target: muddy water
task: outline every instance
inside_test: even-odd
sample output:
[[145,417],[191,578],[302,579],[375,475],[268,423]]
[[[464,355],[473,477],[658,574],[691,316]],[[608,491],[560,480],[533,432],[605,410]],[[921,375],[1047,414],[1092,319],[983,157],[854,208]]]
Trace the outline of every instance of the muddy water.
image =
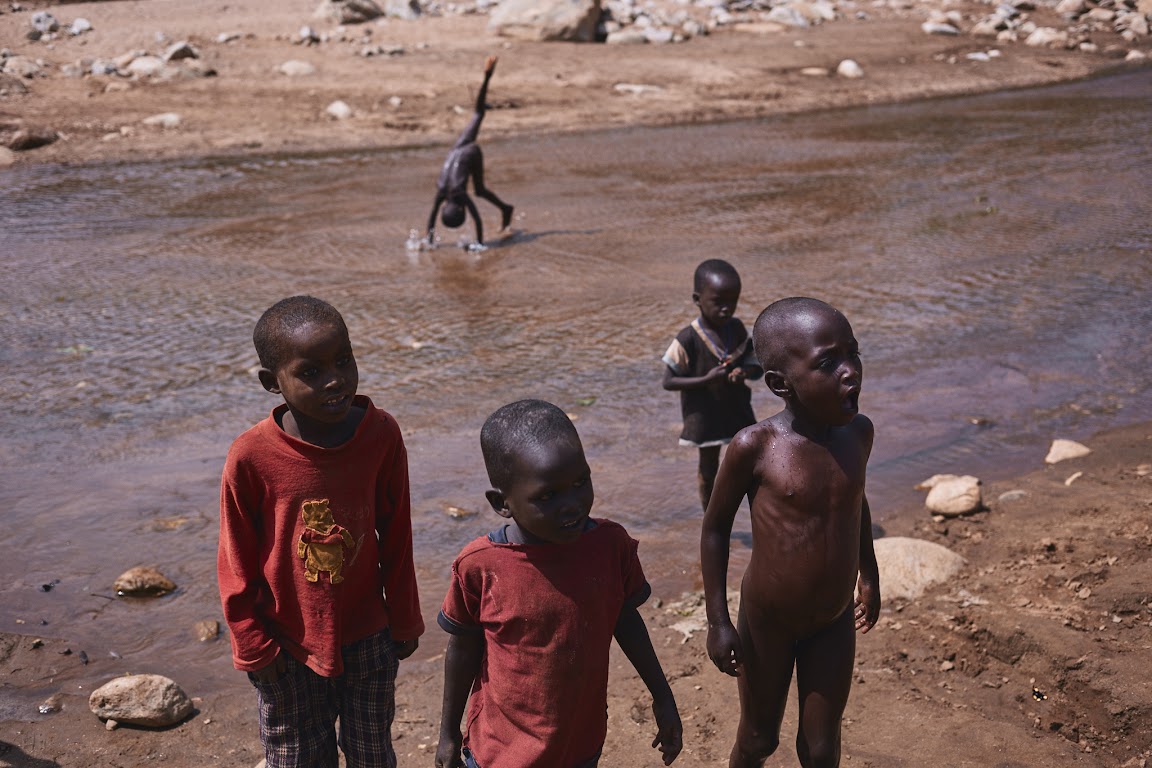
[[[1152,258],[1152,142],[1152,71],[1082,84],[974,98],[709,126],[623,131],[487,143],[489,183],[518,209],[517,234],[477,258],[452,247],[411,255],[403,242],[424,221],[443,148],[321,156],[8,170],[0,190],[0,243],[6,278],[0,284],[0,384],[5,394],[0,454],[5,549],[0,561],[0,629],[67,637],[106,662],[115,651],[132,670],[196,668],[202,689],[235,684],[224,642],[202,648],[190,636],[193,621],[219,616],[214,579],[219,470],[230,440],[277,403],[257,385],[249,332],[262,309],[281,297],[306,291],[332,301],[349,321],[365,392],[399,417],[410,447],[417,553],[429,621],[441,597],[449,561],[462,544],[497,522],[483,507],[484,476],[476,439],[484,416],[503,402],[527,396],[548,398],[575,414],[594,470],[598,513],[623,521],[637,538],[658,591],[668,595],[695,584],[694,453],[677,446],[678,400],[661,390],[659,357],[676,330],[692,318],[690,272],[706,256],[731,259],[745,279],[740,315],[748,322],[771,299],[802,293],[823,298],[846,311],[861,341],[866,367],[863,408],[878,424],[869,490],[878,522],[918,510],[914,481],[939,471],[976,473],[991,481],[1037,467],[1052,436],[1082,438],[1108,426],[1152,418]],[[181,585],[178,593],[153,603],[109,599],[114,576],[139,562],[157,564]],[[778,405],[760,384],[753,403],[763,418]],[[445,514],[449,504],[479,513],[461,520]],[[747,555],[737,535],[735,565]],[[496,211],[479,202],[491,227]]]

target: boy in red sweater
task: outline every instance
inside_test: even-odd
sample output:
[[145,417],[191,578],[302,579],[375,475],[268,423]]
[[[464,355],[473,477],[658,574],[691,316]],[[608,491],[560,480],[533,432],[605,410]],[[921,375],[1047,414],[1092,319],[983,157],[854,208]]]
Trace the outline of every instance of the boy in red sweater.
[[298,296],[279,301],[259,318],[253,337],[261,365],[258,378],[265,389],[285,399],[268,417],[241,435],[230,448],[222,478],[218,578],[224,614],[230,629],[235,667],[247,673],[257,691],[261,737],[268,766],[337,766],[336,719],[340,721],[339,744],[350,768],[394,768],[396,761],[390,737],[398,661],[414,653],[423,629],[413,563],[406,450],[396,421],[357,392],[358,374],[345,322],[333,306],[312,297]]
[[[589,468],[576,430],[562,410],[541,400],[524,400],[499,408],[481,428],[481,445],[492,488],[485,494],[490,504],[508,523],[467,545],[452,565],[452,581],[437,622],[451,634],[446,655],[441,729],[435,763],[440,768],[595,768],[605,740],[609,652],[613,636],[651,693],[658,732],[651,746],[660,748],[665,765],[671,764],[682,748],[682,727],[675,701],[637,608],[651,593],[637,555],[637,544],[618,523],[589,517],[594,498]],[[467,726],[462,734],[460,725],[467,700]]]

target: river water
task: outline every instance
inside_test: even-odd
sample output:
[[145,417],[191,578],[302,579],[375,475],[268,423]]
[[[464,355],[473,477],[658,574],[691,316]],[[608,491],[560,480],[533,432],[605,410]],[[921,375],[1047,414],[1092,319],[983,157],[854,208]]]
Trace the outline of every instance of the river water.
[[[478,446],[478,427],[495,406],[527,396],[548,398],[575,415],[594,473],[598,514],[620,520],[642,543],[641,555],[659,594],[696,587],[695,451],[677,446],[678,396],[660,389],[660,356],[676,331],[692,319],[691,272],[703,258],[724,257],[736,265],[745,283],[739,315],[749,323],[766,303],[787,295],[817,295],[843,310],[854,325],[866,361],[862,407],[878,427],[868,489],[877,523],[922,511],[913,483],[936,472],[972,473],[991,481],[1038,468],[1052,437],[1086,438],[1099,429],[1152,418],[1152,140],[1152,70],[1083,83],[961,99],[780,117],[762,121],[523,138],[485,143],[488,182],[517,208],[516,235],[477,257],[452,247],[410,254],[403,242],[426,218],[444,147],[328,155],[18,168],[0,176],[0,361],[4,401],[0,455],[5,551],[0,560],[0,630],[44,633],[120,655],[128,667],[196,667],[201,689],[234,684],[225,642],[203,648],[190,639],[192,622],[219,616],[214,573],[219,472],[230,441],[278,402],[257,384],[250,330],[262,310],[283,296],[307,292],[334,302],[348,322],[361,373],[361,390],[398,417],[409,442],[417,559],[429,623],[444,592],[450,560],[466,541],[496,525],[482,495],[487,486]],[[114,577],[136,564],[156,564],[181,586],[160,601],[110,600]],[[737,520],[734,567],[746,559],[747,518]],[[766,418],[779,403],[758,383],[753,405]],[[478,513],[461,519],[445,513],[449,505]],[[477,201],[492,230],[496,209]]]

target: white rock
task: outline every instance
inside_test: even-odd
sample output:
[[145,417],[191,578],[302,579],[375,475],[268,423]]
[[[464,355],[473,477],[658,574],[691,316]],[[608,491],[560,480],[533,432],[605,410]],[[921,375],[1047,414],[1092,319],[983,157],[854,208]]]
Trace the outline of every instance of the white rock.
[[673,42],[674,33],[672,29],[666,28],[646,28],[643,33],[647,41],[654,44],[663,44]]
[[875,541],[874,545],[879,569],[881,592],[885,600],[900,599],[912,600],[921,597],[928,587],[950,581],[961,571],[966,562],[963,557],[940,545],[927,541],[902,537],[885,537]]
[[626,83],[616,83],[613,87],[616,92],[632,95],[643,95],[660,93],[664,90],[662,87],[654,85]]
[[1078,16],[1086,12],[1088,8],[1087,0],[1060,0],[1055,9],[1057,13],[1068,16]]
[[59,24],[57,20],[51,13],[45,11],[41,11],[33,14],[30,20],[31,27],[38,32],[45,34],[54,32],[59,29]]
[[605,40],[606,44],[617,45],[625,45],[648,44],[648,39],[644,30],[633,27],[629,27],[617,31],[609,32]]
[[805,28],[810,26],[810,21],[799,9],[788,5],[777,5],[770,10],[766,16],[768,21],[780,23],[790,27],[801,28]]
[[187,41],[179,41],[169,46],[165,51],[162,58],[167,62],[185,59],[199,59],[199,52]]
[[182,121],[182,117],[179,113],[170,112],[153,115],[142,120],[143,124],[148,126],[159,127],[166,129],[174,129],[180,127]]
[[522,40],[592,42],[596,39],[596,30],[601,13],[599,0],[502,0],[490,16],[488,26],[489,33]]
[[193,704],[183,690],[172,680],[160,675],[129,675],[111,681],[92,692],[89,701],[90,711],[102,719],[143,726],[164,727],[180,722],[193,712]]
[[236,32],[222,32],[215,38],[217,43],[222,44],[226,44],[238,39],[242,36]]
[[800,70],[800,74],[809,77],[825,77],[829,76],[830,72],[827,68],[821,67],[805,67]]
[[1134,49],[1129,51],[1125,57],[1125,61],[1132,61],[1143,60],[1147,58],[1147,54],[1139,50]]
[[3,64],[0,70],[5,74],[17,77],[21,77],[30,79],[43,74],[43,67],[35,60],[26,56],[13,56],[3,60]]
[[344,120],[353,117],[353,110],[347,103],[341,100],[337,100],[332,102],[326,107],[325,112],[328,116],[338,120]]
[[278,71],[282,74],[292,77],[306,76],[315,74],[317,70],[315,66],[307,62],[296,60],[291,60],[283,63],[279,66]]
[[921,29],[927,34],[953,36],[959,35],[959,29],[950,23],[926,21],[921,25]]
[[372,0],[324,0],[314,13],[312,17],[322,19],[329,19],[339,24],[354,24],[366,22],[384,15],[384,11]]
[[961,476],[953,474],[937,474],[913,486],[917,490],[929,490],[941,482],[945,481],[956,480]]
[[1029,34],[1025,41],[1025,44],[1032,47],[1047,47],[1066,44],[1068,37],[1067,32],[1049,27],[1039,27]]
[[386,17],[413,20],[419,18],[422,13],[422,9],[418,0],[386,0],[384,10]]
[[839,77],[850,79],[858,79],[864,77],[864,71],[857,62],[851,59],[845,59],[838,64],[836,72]]
[[982,496],[980,479],[967,475],[939,481],[931,488],[925,501],[926,506],[932,513],[947,516],[957,516],[972,513],[982,508]]
[[966,59],[974,61],[983,62],[990,61],[991,57],[985,52],[972,52],[965,55]]
[[1074,441],[1063,439],[1054,439],[1050,447],[1050,449],[1044,461],[1048,464],[1054,464],[1065,460],[1083,457],[1091,453],[1091,449],[1081,444]]
[[78,36],[92,30],[93,28],[91,22],[85,18],[80,17],[74,20],[69,29],[69,33],[73,36]]
[[1139,36],[1148,36],[1150,29],[1147,17],[1142,14],[1131,14],[1124,19],[1127,30],[1132,32]]
[[165,63],[161,58],[154,56],[141,56],[135,58],[127,65],[126,70],[129,74],[138,77],[151,77],[159,75],[165,69]]

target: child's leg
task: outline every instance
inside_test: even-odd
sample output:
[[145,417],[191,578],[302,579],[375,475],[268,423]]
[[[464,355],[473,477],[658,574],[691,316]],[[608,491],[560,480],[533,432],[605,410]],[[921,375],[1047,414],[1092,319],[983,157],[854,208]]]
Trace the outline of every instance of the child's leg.
[[717,446],[699,447],[698,489],[702,507],[706,512],[719,467],[721,447]]
[[759,768],[778,746],[780,726],[784,712],[794,664],[794,642],[791,635],[772,621],[770,617],[759,613],[743,600],[737,622],[742,652],[742,669],[737,681],[740,704],[740,720],[735,744],[730,755],[729,768]]
[[511,222],[512,215],[514,210],[513,206],[504,203],[496,194],[486,187],[484,180],[484,170],[482,149],[476,144],[475,151],[470,159],[473,184],[476,195],[488,201],[500,209],[502,214],[501,229],[507,228]]
[[849,695],[854,665],[855,635],[852,611],[850,607],[839,619],[816,635],[798,644],[796,669],[799,704],[799,726],[796,743],[799,760],[803,768],[835,768],[840,762],[841,719]]
[[345,755],[348,768],[395,768],[397,762],[391,739],[391,727],[395,714],[395,683],[398,664],[390,634],[384,631],[346,647],[343,652],[345,672],[339,682],[340,710],[340,746]]
[[337,768],[337,754],[335,732],[336,711],[328,681],[285,653],[287,667],[284,676],[272,683],[253,683],[257,692],[259,710],[260,736],[268,768],[294,768],[301,765],[314,766],[318,768]]

